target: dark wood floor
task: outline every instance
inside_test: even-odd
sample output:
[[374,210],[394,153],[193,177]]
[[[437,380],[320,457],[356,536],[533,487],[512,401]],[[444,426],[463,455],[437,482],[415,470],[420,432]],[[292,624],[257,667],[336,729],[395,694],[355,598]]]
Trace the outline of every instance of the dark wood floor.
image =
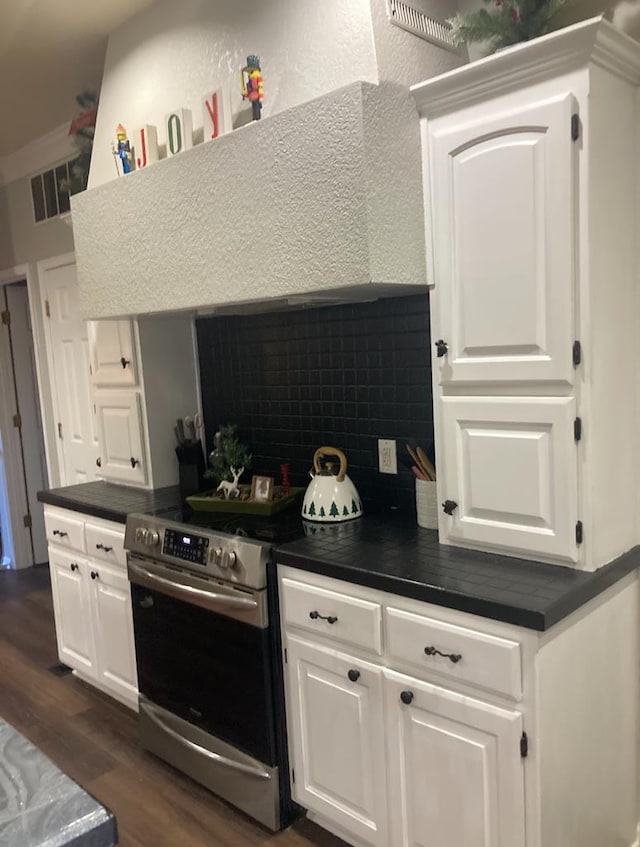
[[69,675],[55,676],[50,669],[58,664],[48,569],[42,566],[16,572],[0,571],[0,715],[33,742],[63,770],[115,813],[122,847],[247,847],[252,844],[273,847],[342,847],[343,842],[303,819],[282,833],[272,834],[139,747],[135,714]]

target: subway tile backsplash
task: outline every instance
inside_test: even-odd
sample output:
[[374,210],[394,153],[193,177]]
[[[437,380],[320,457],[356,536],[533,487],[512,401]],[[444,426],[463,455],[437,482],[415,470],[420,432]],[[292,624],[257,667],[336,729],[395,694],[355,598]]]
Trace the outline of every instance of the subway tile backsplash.
[[[220,423],[237,423],[240,439],[249,445],[253,455],[252,468],[242,479],[249,482],[251,472],[280,479],[280,463],[288,462],[291,485],[306,486],[314,452],[320,446],[340,447],[347,455],[349,473],[365,502],[414,509],[414,477],[401,460],[407,455],[406,441],[413,437],[430,452],[433,445],[433,410],[431,388],[428,295],[422,294],[370,302],[264,314],[201,318],[196,321],[201,378],[202,396],[208,449],[212,449],[214,433]],[[377,438],[396,439],[398,452],[398,476],[378,473]]]

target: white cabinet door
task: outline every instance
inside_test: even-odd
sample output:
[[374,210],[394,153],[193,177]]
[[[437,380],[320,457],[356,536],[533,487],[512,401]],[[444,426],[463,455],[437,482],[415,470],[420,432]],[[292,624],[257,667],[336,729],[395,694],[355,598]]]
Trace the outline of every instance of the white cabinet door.
[[391,836],[388,843],[400,847],[525,847],[524,794],[524,770],[519,748],[523,727],[522,713],[497,707],[385,669],[385,689],[389,759],[390,813]]
[[105,320],[88,322],[89,344],[91,367],[91,382],[97,386],[129,386],[137,384],[137,376],[134,355],[133,326],[130,321],[119,321]]
[[118,481],[143,484],[146,480],[146,464],[143,452],[143,429],[139,395],[135,393],[95,393],[95,402],[101,451],[100,462],[101,471],[105,478]]
[[447,354],[438,359],[441,384],[538,380],[571,383],[574,379],[572,359],[574,275],[574,179],[576,148],[571,136],[571,120],[575,100],[570,93],[520,109],[492,114],[473,124],[459,114],[435,124],[429,138],[434,243],[435,281],[440,306],[434,340],[441,335],[448,347]]
[[98,680],[118,698],[136,707],[138,693],[130,588],[126,573],[94,561],[91,565],[93,616],[96,641],[96,652]]
[[89,577],[89,565],[86,559],[50,547],[49,559],[57,640],[59,657],[62,662],[90,676],[95,676],[95,655],[91,605],[88,587]]
[[43,293],[46,298],[45,324],[50,352],[50,374],[57,418],[57,442],[60,460],[61,484],[66,485],[88,482],[96,479],[96,460],[99,450],[91,401],[87,323],[81,318],[75,262],[69,259],[54,264],[55,260],[41,264],[39,271]]
[[452,510],[450,515],[441,514],[440,527],[443,539],[504,548],[506,552],[550,556],[575,562],[578,558],[576,527],[578,505],[577,482],[577,450],[574,438],[575,400],[571,398],[469,398],[443,397],[440,435],[443,475],[440,494]]
[[286,640],[287,711],[291,763],[296,775],[292,789],[295,800],[306,808],[319,814],[348,833],[369,844],[387,847],[386,790],[381,668],[326,648],[321,648],[290,636]]

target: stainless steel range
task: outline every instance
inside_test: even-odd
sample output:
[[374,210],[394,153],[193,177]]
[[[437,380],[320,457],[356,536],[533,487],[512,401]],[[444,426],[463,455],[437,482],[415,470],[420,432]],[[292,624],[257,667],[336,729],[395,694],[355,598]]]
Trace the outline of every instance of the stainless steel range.
[[269,586],[268,571],[271,549],[270,544],[145,514],[128,515],[125,538],[131,587],[139,689],[139,724],[141,741],[145,747],[274,831],[289,822],[289,803],[281,674],[274,613],[275,593]]

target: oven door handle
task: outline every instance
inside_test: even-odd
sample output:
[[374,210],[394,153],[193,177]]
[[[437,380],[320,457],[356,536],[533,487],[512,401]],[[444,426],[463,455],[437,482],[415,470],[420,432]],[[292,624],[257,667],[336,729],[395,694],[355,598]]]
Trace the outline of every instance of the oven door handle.
[[222,766],[257,778],[263,780],[271,780],[271,774],[267,771],[239,762],[233,760],[211,751],[194,742],[186,739],[160,719],[151,705],[145,704],[145,710],[150,719],[164,732],[169,735],[182,745],[192,750],[209,758]]
[[191,586],[178,583],[155,574],[137,564],[129,562],[129,570],[133,575],[141,578],[141,584],[149,587],[147,583],[156,584],[165,590],[161,592],[178,599],[191,600],[202,606],[214,610],[221,607],[247,610],[258,608],[258,603],[254,598],[228,596],[220,593],[206,591]]

